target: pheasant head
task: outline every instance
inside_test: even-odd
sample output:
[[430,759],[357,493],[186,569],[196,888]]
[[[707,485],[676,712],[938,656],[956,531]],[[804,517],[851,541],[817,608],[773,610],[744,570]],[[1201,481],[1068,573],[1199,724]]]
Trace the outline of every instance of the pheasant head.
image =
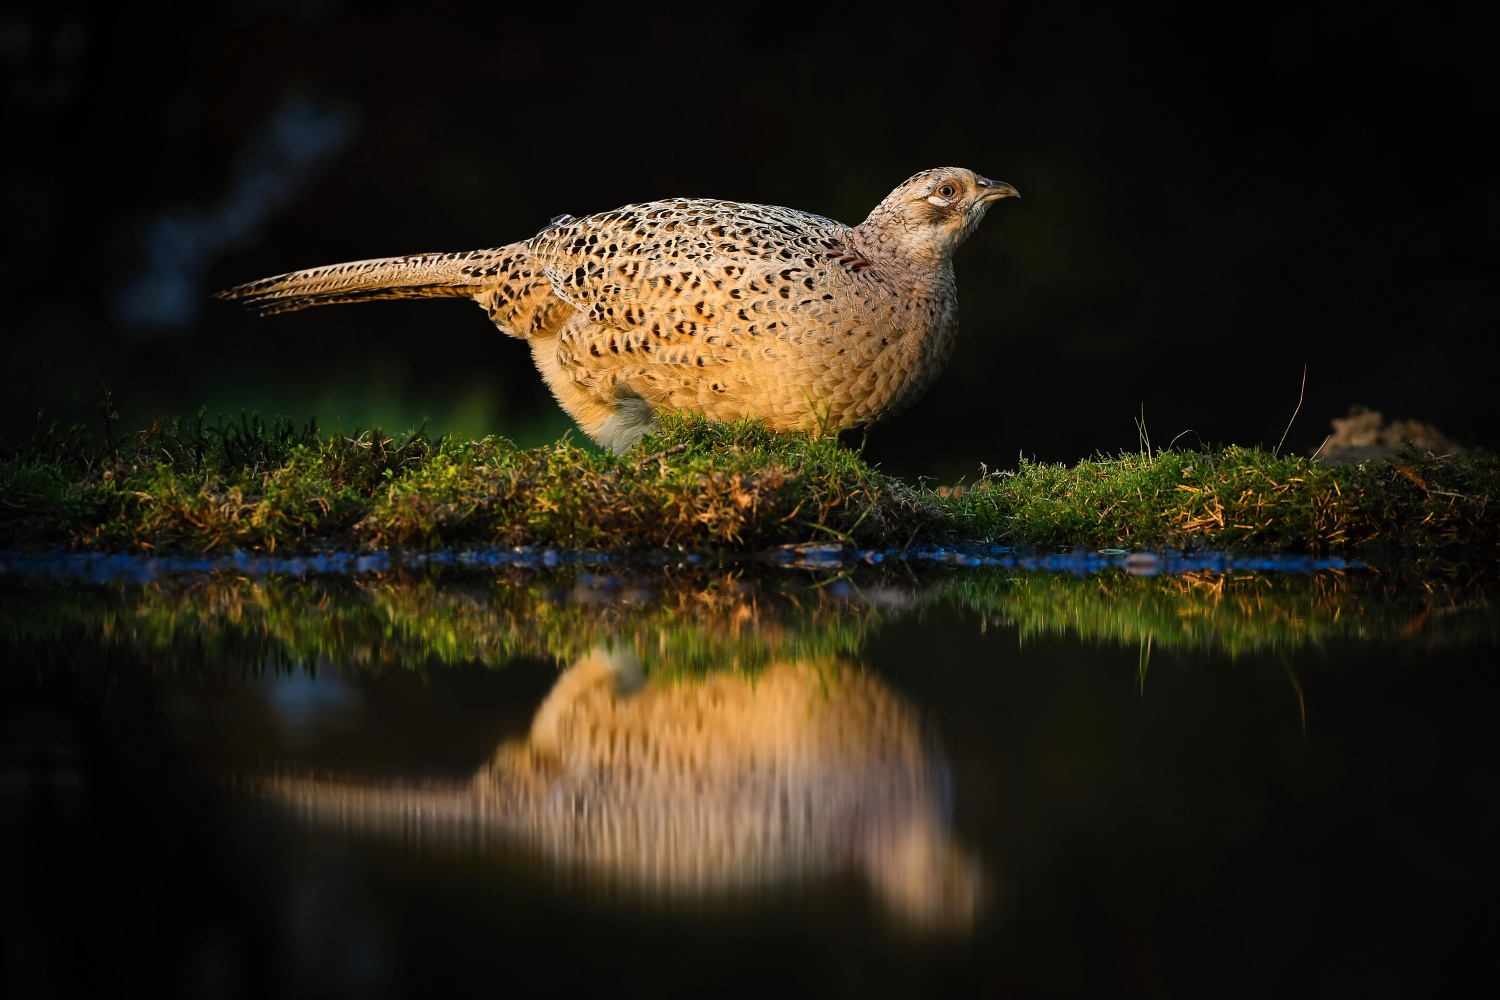
[[862,244],[883,253],[894,253],[910,260],[937,265],[948,260],[956,249],[971,235],[993,203],[1004,198],[1019,196],[1015,188],[1006,183],[989,179],[965,168],[938,168],[921,172],[900,185],[877,206],[856,230]]

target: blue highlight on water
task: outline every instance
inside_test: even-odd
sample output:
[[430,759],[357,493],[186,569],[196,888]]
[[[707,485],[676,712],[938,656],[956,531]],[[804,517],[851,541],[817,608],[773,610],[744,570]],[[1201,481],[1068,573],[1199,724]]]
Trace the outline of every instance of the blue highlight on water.
[[983,546],[947,548],[934,546],[914,549],[905,555],[909,559],[967,567],[990,566],[1070,573],[1081,576],[1092,575],[1108,568],[1121,568],[1128,574],[1141,576],[1172,575],[1194,572],[1226,573],[1232,571],[1269,572],[1303,574],[1322,571],[1365,568],[1365,563],[1338,558],[1283,554],[1239,555],[1218,551],[1205,551],[1189,553],[1110,550],[1092,551],[1078,549],[1070,553],[1021,554],[1005,546]]
[[901,561],[958,567],[998,567],[1089,576],[1111,568],[1142,576],[1198,572],[1221,573],[1240,571],[1302,574],[1364,568],[1364,563],[1337,558],[1279,554],[1243,555],[1212,551],[1188,553],[1077,549],[1069,553],[1036,553],[1000,545],[916,546],[904,549],[861,549],[829,544],[792,545],[736,560],[709,553],[657,550],[623,554],[581,550],[485,547],[431,552],[332,552],[306,556],[279,557],[238,552],[218,557],[92,553],[28,553],[0,550],[0,574],[101,584],[112,582],[146,583],[172,576],[235,573],[249,577],[329,575],[350,576],[387,573],[393,569],[431,567],[483,570],[510,567],[544,569],[562,566],[629,565],[640,566],[703,565],[752,559],[791,569],[831,570]]

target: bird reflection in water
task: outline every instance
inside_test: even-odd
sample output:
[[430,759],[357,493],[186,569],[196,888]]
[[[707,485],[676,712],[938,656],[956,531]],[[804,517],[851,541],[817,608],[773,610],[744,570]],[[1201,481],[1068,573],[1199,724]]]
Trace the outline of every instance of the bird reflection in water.
[[536,713],[527,739],[505,742],[469,782],[380,785],[277,775],[259,782],[264,791],[314,820],[421,836],[480,834],[534,849],[553,863],[615,886],[649,895],[690,899],[860,870],[897,921],[915,929],[961,932],[971,927],[981,906],[984,883],[976,860],[952,840],[947,817],[946,774],[909,707],[871,674],[830,661],[773,664],[755,676],[725,673],[693,681],[646,680],[634,655],[595,650],[564,671]]

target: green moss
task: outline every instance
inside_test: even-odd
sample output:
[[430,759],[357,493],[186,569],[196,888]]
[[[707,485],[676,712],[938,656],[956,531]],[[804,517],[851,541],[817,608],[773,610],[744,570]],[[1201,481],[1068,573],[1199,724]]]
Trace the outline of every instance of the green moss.
[[1384,541],[1417,548],[1500,544],[1500,462],[1493,458],[1423,456],[1410,449],[1401,461],[1330,467],[1298,456],[1277,456],[1264,450],[1232,447],[1210,452],[1164,451],[1085,460],[1072,467],[1042,465],[1021,460],[1016,471],[984,475],[974,488],[946,498],[943,510],[953,524],[970,537],[1026,542],[1044,546],[1141,547],[1198,545],[1232,549],[1290,549],[1323,553]]
[[1407,456],[1399,463],[1338,468],[1255,449],[1147,452],[1086,460],[1070,468],[1021,461],[1016,470],[983,475],[970,489],[937,490],[888,477],[835,439],[771,432],[755,419],[724,424],[678,415],[664,416],[661,431],[621,458],[563,440],[551,446],[522,450],[503,438],[432,440],[420,429],[390,438],[377,430],[344,434],[246,416],[212,424],[164,419],[143,433],[116,440],[107,421],[102,445],[75,430],[40,429],[31,442],[0,454],[0,546],[123,551],[303,551],[394,546],[416,549],[485,544],[617,549],[668,547],[750,549],[815,540],[899,548],[915,540],[981,541],[1046,546],[1190,546],[1330,552],[1384,541],[1419,548],[1500,545],[1500,462],[1492,458]]
[[392,438],[377,430],[330,436],[243,416],[238,423],[162,421],[145,433],[97,450],[81,438],[61,447],[46,436],[0,459],[0,547],[60,545],[83,550],[276,551],[395,546],[422,548],[482,544],[615,548],[676,546],[759,547],[812,537],[850,537],[877,543],[935,522],[933,509],[893,496],[899,489],[837,440],[773,434],[756,420],[725,424],[668,416],[661,431],[623,459],[563,440],[549,447],[522,450],[503,438],[430,440],[421,429]]

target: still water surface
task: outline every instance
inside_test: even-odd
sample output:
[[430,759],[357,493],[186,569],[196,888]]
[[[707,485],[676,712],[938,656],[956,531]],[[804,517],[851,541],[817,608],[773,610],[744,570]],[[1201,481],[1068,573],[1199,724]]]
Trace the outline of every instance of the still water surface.
[[1500,622],[1489,577],[1451,570],[1404,575],[1352,569],[1290,573],[1213,568],[1137,577],[1095,560],[1083,569],[715,566],[405,567],[298,577],[221,568],[84,582],[15,571],[0,575],[4,694],[0,842],[8,985],[16,996],[142,988],[198,996],[402,996],[532,987],[652,995],[720,990],[829,995],[1199,996],[1433,993],[1500,985],[1500,744],[1495,725]]

